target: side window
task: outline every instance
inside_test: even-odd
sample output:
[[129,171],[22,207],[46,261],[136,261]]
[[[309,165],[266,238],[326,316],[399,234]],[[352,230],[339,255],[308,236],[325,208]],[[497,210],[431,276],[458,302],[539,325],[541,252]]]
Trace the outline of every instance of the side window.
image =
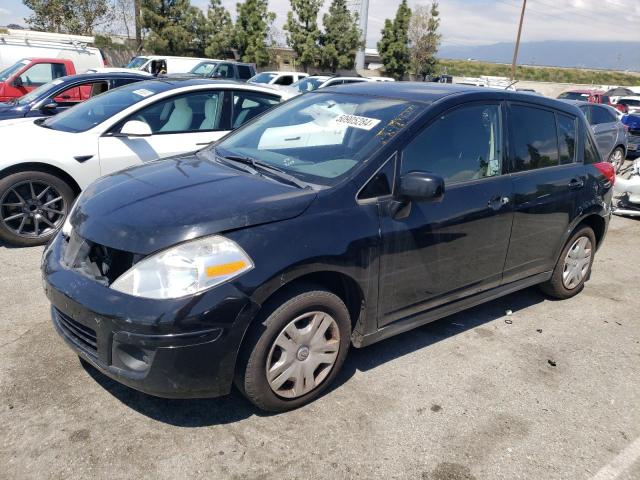
[[561,114],[557,114],[557,122],[558,138],[560,158],[560,164],[569,164],[575,162],[576,148],[576,118]]
[[59,106],[72,106],[91,97],[96,96],[107,91],[108,89],[108,85],[106,81],[95,82],[78,85],[67,89],[62,92],[58,93],[54,100]]
[[358,196],[358,200],[364,200],[391,195],[393,186],[395,171],[395,155],[393,158],[387,161],[379,171],[374,174],[374,175],[361,190]]
[[512,105],[510,112],[510,123],[511,143],[513,151],[514,167],[517,172],[559,165],[558,141],[554,113],[537,108],[518,105]]
[[585,105],[581,105],[579,108],[582,112],[587,120],[590,125],[591,123],[591,110],[589,106]]
[[233,105],[232,128],[236,129],[253,118],[269,109],[280,102],[279,98],[275,96],[249,91],[233,91]]
[[500,105],[481,104],[461,107],[443,114],[433,123],[423,131],[407,146],[402,155],[402,173],[413,171],[428,171],[441,175],[447,183],[460,182],[500,175],[502,171],[502,119]]
[[224,91],[209,91],[205,92],[199,91],[172,97],[154,103],[131,115],[127,120],[141,120],[148,124],[154,134],[173,133],[181,133],[199,131],[209,131],[220,130],[222,118]]
[[116,79],[112,80],[112,87],[110,88],[116,88],[138,81],[138,80],[130,78],[123,78],[121,79]]
[[250,67],[246,65],[237,65],[238,73],[238,77],[243,80],[246,80],[252,77],[252,71]]
[[223,78],[233,78],[234,76],[233,66],[229,64],[220,64],[217,69],[216,72],[218,74]]
[[615,116],[609,112],[606,108],[598,106],[592,106],[592,117],[591,124],[596,125],[607,123],[615,122]]
[[584,135],[584,164],[592,164],[601,162],[600,155],[598,150],[591,136],[587,130],[585,130]]
[[283,75],[278,78],[274,83],[280,85],[291,85],[293,82],[293,76],[289,75]]
[[53,65],[50,63],[39,63],[32,66],[20,75],[23,85],[28,86],[39,86],[52,81],[54,78]]

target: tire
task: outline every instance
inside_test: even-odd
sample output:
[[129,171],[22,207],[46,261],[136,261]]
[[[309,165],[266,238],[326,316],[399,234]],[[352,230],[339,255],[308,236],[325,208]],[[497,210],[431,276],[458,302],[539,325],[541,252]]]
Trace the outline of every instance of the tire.
[[0,239],[12,245],[24,247],[42,245],[48,242],[63,225],[75,197],[74,191],[65,181],[54,175],[39,171],[25,171],[8,175],[0,180]]
[[[584,283],[589,279],[593,262],[595,252],[596,242],[595,234],[591,228],[585,226],[576,231],[567,242],[558,259],[551,278],[546,282],[540,285],[541,290],[548,295],[554,298],[561,299],[568,299],[580,293],[584,287]],[[588,247],[589,253],[588,259],[581,256],[577,250],[574,250],[579,242],[588,243]],[[575,266],[574,272],[579,274],[571,275],[571,262]],[[571,258],[567,257],[571,249],[574,252]]]
[[[351,323],[347,308],[338,296],[320,287],[308,285],[279,296],[267,305],[261,321],[257,321],[248,333],[239,356],[236,370],[235,385],[258,408],[273,412],[287,411],[309,403],[319,397],[334,380],[344,362],[350,345]],[[271,373],[271,384],[268,378],[268,369]],[[281,345],[287,346],[286,351]],[[322,330],[323,334],[317,335]]]
[[609,158],[609,161],[614,167],[615,172],[618,173],[621,171],[623,166],[625,162],[625,155],[624,148],[619,146],[614,149]]

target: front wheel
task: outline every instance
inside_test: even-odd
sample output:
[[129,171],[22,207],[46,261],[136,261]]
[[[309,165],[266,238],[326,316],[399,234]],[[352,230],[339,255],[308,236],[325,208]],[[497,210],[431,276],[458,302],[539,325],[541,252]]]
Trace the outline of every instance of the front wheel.
[[625,155],[623,147],[617,147],[611,154],[609,158],[609,162],[613,165],[615,172],[618,173],[621,171],[625,161]]
[[281,298],[267,311],[265,320],[253,328],[245,342],[239,358],[235,384],[254,405],[264,410],[276,412],[294,409],[315,400],[334,380],[344,361],[350,344],[351,324],[347,308],[339,297],[323,289],[310,287],[306,289],[299,289]]
[[569,239],[559,257],[553,272],[551,279],[540,285],[541,289],[547,294],[552,297],[560,299],[566,299],[574,296],[582,290],[586,281],[590,275],[595,252],[596,242],[594,231],[589,227],[582,227]]
[[0,179],[0,239],[17,246],[32,246],[45,244],[63,224],[74,199],[74,193],[71,187],[58,177],[45,172],[35,171],[26,171],[12,174]]

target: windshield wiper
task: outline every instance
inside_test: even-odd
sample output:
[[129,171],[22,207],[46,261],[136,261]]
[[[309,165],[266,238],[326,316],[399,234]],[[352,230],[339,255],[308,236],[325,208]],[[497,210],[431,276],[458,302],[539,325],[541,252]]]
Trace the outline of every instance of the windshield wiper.
[[252,170],[257,173],[259,171],[268,173],[277,178],[302,189],[308,188],[309,185],[295,177],[276,167],[248,156],[236,155],[227,155],[223,156],[217,153],[217,156],[225,160],[230,160],[251,167]]

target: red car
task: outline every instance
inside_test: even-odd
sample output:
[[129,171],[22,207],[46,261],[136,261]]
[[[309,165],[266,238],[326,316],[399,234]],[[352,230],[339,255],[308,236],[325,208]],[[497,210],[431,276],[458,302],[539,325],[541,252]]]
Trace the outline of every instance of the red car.
[[559,95],[558,99],[586,101],[590,103],[606,104],[611,106],[620,110],[619,106],[611,102],[611,98],[605,94],[605,92],[601,90],[591,89],[577,89],[564,92]]

